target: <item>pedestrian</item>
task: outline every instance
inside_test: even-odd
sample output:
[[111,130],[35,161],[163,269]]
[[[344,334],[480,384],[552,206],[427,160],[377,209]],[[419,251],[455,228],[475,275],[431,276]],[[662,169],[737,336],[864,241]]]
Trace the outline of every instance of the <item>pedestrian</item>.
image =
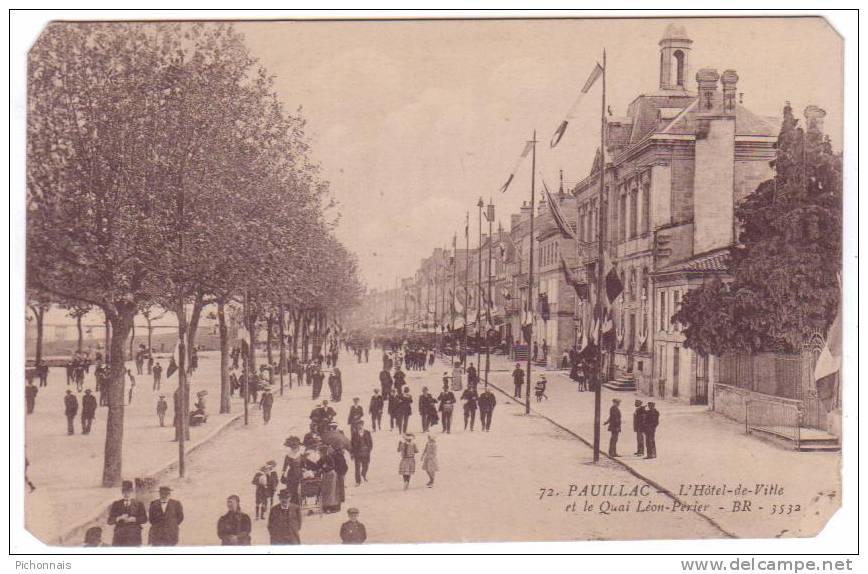
[[[329,378],[329,385],[332,391],[333,401],[336,402],[340,402],[342,398],[342,393],[343,389],[342,382],[342,374],[339,368],[335,366]],[[337,359],[336,352],[333,356],[335,363]]]
[[49,367],[47,363],[43,360],[39,362],[36,368],[38,376],[40,380],[40,387],[46,387],[49,371]]
[[486,385],[483,391],[479,396],[478,403],[482,428],[484,432],[489,432],[493,415],[493,411],[496,405],[496,398]]
[[102,528],[97,526],[86,529],[83,546],[86,547],[104,547],[109,546],[102,541]]
[[570,364],[570,357],[569,353],[567,349],[564,349],[561,360],[561,369],[568,369]]
[[514,398],[521,399],[523,396],[522,392],[522,388],[524,383],[524,378],[525,374],[521,367],[519,363],[516,363],[515,369],[513,370],[512,375],[514,386]]
[[363,407],[359,404],[360,400],[358,397],[353,397],[353,404],[350,409],[347,422],[348,426],[352,429],[356,421],[363,420],[364,416],[364,411]]
[[122,499],[113,502],[110,508],[107,523],[114,526],[112,546],[117,547],[133,547],[142,545],[141,527],[148,522],[147,512],[143,503],[135,499],[133,495],[133,483],[125,479],[122,483]]
[[263,420],[265,424],[268,424],[270,420],[274,399],[270,386],[266,386],[260,398],[259,405],[262,412]]
[[369,407],[369,412],[371,419],[372,431],[376,432],[378,429],[381,430],[381,422],[384,406],[384,396],[380,394],[380,389],[375,388],[374,393],[370,400]]
[[467,373],[468,387],[476,386],[478,383],[478,374],[476,368],[471,363],[467,369]]
[[544,399],[548,400],[547,393],[546,395],[547,381],[545,375],[540,375],[539,380],[535,384],[535,389],[534,387],[536,402],[540,402]]
[[79,405],[77,397],[73,394],[71,390],[66,390],[66,394],[64,398],[65,413],[67,420],[67,429],[68,435],[74,435],[74,421],[75,417],[78,412]]
[[617,453],[617,445],[618,437],[621,431],[621,413],[619,407],[621,400],[616,398],[612,400],[612,405],[610,408],[609,417],[602,425],[607,426],[610,433],[610,439],[608,453],[611,458],[620,456]]
[[659,412],[656,408],[654,402],[648,402],[647,409],[643,423],[645,436],[646,448],[647,453],[646,458],[651,459],[656,458],[657,454],[656,449],[656,430],[659,424]]
[[444,382],[442,391],[438,396],[439,407],[438,408],[441,414],[441,432],[451,434],[451,426],[454,407],[456,400],[454,393],[449,388],[448,382]]
[[538,344],[535,340],[532,349],[532,360],[534,363],[538,362]]
[[85,435],[90,434],[93,420],[94,420],[97,408],[97,402],[96,398],[92,393],[90,389],[85,389],[81,404],[81,420],[82,434]]
[[171,488],[167,486],[159,486],[159,498],[151,502],[148,514],[151,526],[148,535],[148,545],[153,546],[177,546],[179,539],[179,527],[184,519],[183,507],[180,501],[171,498]]
[[132,404],[134,390],[136,385],[136,381],[134,376],[130,369],[127,369],[126,372],[127,375],[130,380],[130,386],[128,392],[128,404]]
[[163,368],[160,362],[158,361],[152,366],[153,382],[153,390],[157,391],[160,390]]
[[27,414],[31,414],[34,412],[36,401],[36,397],[38,393],[38,387],[34,383],[32,379],[28,379],[26,385],[25,390],[26,412]]
[[431,433],[429,435],[421,456],[422,468],[429,476],[429,480],[426,486],[431,489],[434,485],[436,472],[439,470],[437,452],[437,444],[435,438]]
[[255,474],[252,480],[255,490],[255,520],[265,519],[265,514],[268,509],[269,497],[268,481],[269,469],[267,465],[263,465]]
[[412,413],[412,409],[413,399],[410,393],[409,387],[403,387],[403,392],[400,396],[399,411],[400,416],[399,421],[399,429],[401,433],[407,433],[409,420]]
[[478,394],[473,386],[468,386],[468,388],[462,393],[461,398],[464,402],[463,408],[464,416],[464,430],[467,430],[468,422],[472,433],[473,432],[478,404]]
[[270,545],[296,545],[301,543],[300,538],[300,532],[302,524],[302,515],[300,507],[290,500],[290,493],[285,490],[279,494],[280,503],[271,508],[268,518],[267,526],[270,537]]
[[387,407],[390,420],[390,431],[394,430],[397,425],[400,433],[400,406],[401,398],[396,389],[392,388],[388,396],[388,403]]
[[419,397],[418,406],[423,432],[428,432],[430,426],[437,424],[437,415],[436,400],[429,392],[427,387],[423,387],[422,392]]
[[401,369],[400,363],[395,368],[395,372],[393,378],[393,384],[395,388],[402,389],[406,386],[406,378],[405,374]]
[[239,545],[251,545],[251,522],[249,516],[241,511],[240,506],[240,498],[234,494],[227,497],[227,513],[220,517],[217,524],[217,533],[222,545],[226,546]]
[[366,530],[364,524],[358,521],[359,511],[357,508],[349,508],[347,512],[348,516],[348,520],[341,525],[340,532],[340,537],[343,544],[363,544],[366,540]]
[[373,447],[372,434],[365,429],[363,419],[359,419],[353,426],[351,437],[350,454],[354,462],[355,480],[356,486],[360,486],[362,481],[367,482],[367,474],[370,463],[370,458]]
[[268,508],[274,505],[274,497],[280,482],[279,476],[276,470],[277,463],[273,460],[271,460],[266,463],[267,469],[267,484]]
[[160,426],[164,428],[165,417],[168,407],[168,405],[164,394],[160,394],[156,406],[156,411],[159,421]]
[[415,473],[415,456],[418,452],[418,448],[414,442],[414,435],[407,433],[399,444],[397,450],[400,455],[399,469],[399,473],[403,478],[404,486],[404,490],[408,490],[411,476]]
[[461,391],[463,387],[462,380],[462,371],[460,362],[456,362],[453,367],[452,373],[451,384],[451,390],[456,392]]
[[290,449],[285,456],[282,473],[281,480],[286,486],[285,490],[290,493],[291,502],[298,504],[300,499],[300,488],[303,472],[302,463],[301,440],[296,436],[290,436],[284,441],[284,446]]
[[633,431],[636,433],[637,447],[635,455],[642,456],[645,454],[644,425],[646,411],[642,401],[637,399],[634,403],[635,409],[633,415]]

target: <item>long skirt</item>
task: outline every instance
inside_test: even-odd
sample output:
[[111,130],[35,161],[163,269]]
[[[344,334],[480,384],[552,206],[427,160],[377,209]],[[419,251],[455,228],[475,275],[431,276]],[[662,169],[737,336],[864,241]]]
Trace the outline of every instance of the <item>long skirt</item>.
[[416,462],[414,457],[402,457],[399,464],[399,474],[403,476],[404,475],[409,475],[414,474]]
[[332,470],[323,473],[321,483],[320,494],[322,509],[327,510],[340,509],[341,502],[338,490],[337,479],[337,473]]

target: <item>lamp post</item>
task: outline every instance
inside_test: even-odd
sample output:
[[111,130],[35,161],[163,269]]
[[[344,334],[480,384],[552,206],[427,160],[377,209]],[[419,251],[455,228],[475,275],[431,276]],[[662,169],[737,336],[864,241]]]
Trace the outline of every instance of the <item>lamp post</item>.
[[485,205],[481,196],[477,204],[478,210],[479,240],[478,241],[478,269],[477,294],[476,300],[477,300],[476,328],[477,338],[477,378],[481,370],[481,323],[482,283],[482,211]]
[[492,267],[493,221],[495,217],[495,207],[490,197],[486,215],[489,225],[489,239],[488,260],[487,311],[487,326],[485,339],[486,343],[486,359],[485,382],[487,388],[488,382],[490,370],[490,342],[489,331],[492,327],[491,322],[492,290]]

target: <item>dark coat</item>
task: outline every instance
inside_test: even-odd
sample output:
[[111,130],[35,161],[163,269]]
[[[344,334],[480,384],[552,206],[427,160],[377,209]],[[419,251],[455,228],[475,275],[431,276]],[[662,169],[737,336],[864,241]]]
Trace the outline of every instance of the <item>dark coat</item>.
[[645,425],[644,431],[656,431],[656,429],[659,424],[659,411],[654,408],[650,408],[646,411],[644,423]]
[[608,426],[608,430],[611,432],[621,432],[621,414],[620,409],[614,405],[610,408],[609,417],[603,424]]
[[366,538],[366,530],[364,525],[359,522],[348,521],[341,524],[340,535],[343,544],[360,544],[365,542]]
[[379,414],[383,412],[384,404],[384,400],[382,395],[375,395],[371,397],[369,405],[369,413],[374,414]]
[[[441,392],[437,399],[440,403],[438,409],[438,410],[443,411],[445,405],[454,405],[456,401],[455,394],[451,391],[445,391]],[[446,407],[447,410],[453,407]]]
[[[148,517],[144,504],[136,500],[131,500],[129,509],[125,509],[125,501],[122,499],[112,503],[109,512],[107,523],[115,526],[112,541],[112,546],[122,547],[123,546],[141,546],[142,542],[142,525],[148,523]],[[118,521],[118,517],[126,513],[130,517],[134,518],[134,521]]]
[[493,393],[487,390],[480,394],[478,399],[478,403],[480,411],[487,412],[493,411],[496,404],[496,399]]
[[97,400],[95,396],[91,394],[85,394],[82,399],[82,406],[81,417],[84,419],[94,419],[97,408]]
[[159,499],[151,502],[149,510],[149,518],[151,525],[148,535],[148,544],[152,546],[172,546],[177,545],[179,536],[179,526],[184,520],[183,508],[180,502],[171,498],[167,502],[165,513],[163,510]]
[[65,414],[67,416],[74,416],[78,413],[78,409],[79,405],[77,397],[72,394],[64,396]]
[[514,384],[518,385],[519,384],[523,384],[524,380],[524,372],[521,368],[517,368],[513,370],[512,375]]
[[[217,534],[221,541],[221,545],[251,545],[251,521],[248,514],[240,512],[228,512],[218,519],[217,528]],[[234,541],[231,537],[235,537]]]
[[287,509],[282,508],[280,504],[273,506],[270,511],[268,519],[268,529],[270,536],[270,543],[273,545],[279,545],[300,544],[300,531],[302,523],[302,515],[300,507],[296,504],[290,503]]
[[462,394],[460,399],[465,400],[464,407],[465,410],[476,410],[477,408],[478,394],[471,388],[467,388]]
[[357,459],[362,459],[369,458],[373,447],[372,435],[369,430],[364,430],[360,433],[356,432],[352,433],[350,451],[353,457]]
[[634,432],[644,432],[645,428],[645,424],[646,416],[647,412],[644,406],[640,406],[634,410],[633,419],[633,428]]
[[358,406],[354,405],[350,409],[348,417],[348,424],[352,425],[355,421],[363,419],[364,415],[364,410],[362,406]]

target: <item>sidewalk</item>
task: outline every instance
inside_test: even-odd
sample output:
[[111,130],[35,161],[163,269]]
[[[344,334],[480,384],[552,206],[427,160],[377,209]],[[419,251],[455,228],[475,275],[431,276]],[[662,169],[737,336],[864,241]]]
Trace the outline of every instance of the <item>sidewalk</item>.
[[[26,454],[30,463],[29,478],[37,487],[36,491],[27,494],[25,524],[32,535],[49,544],[70,543],[75,536],[81,537],[80,529],[107,511],[108,505],[120,496],[119,488],[104,488],[101,484],[107,408],[99,407],[90,435],[81,435],[80,418],[76,417],[75,436],[67,436],[63,409],[63,396],[67,388],[64,368],[51,368],[48,386],[40,389],[34,413],[25,417]],[[171,426],[172,408],[172,394],[177,386],[177,374],[167,381],[164,375],[160,391],[152,391],[152,375],[137,375],[132,404],[125,407],[123,477],[128,480],[147,477],[155,478],[178,467],[178,444],[172,441],[175,429]],[[195,401],[196,391],[207,390],[208,422],[203,426],[191,428],[186,450],[192,452],[218,435],[243,415],[243,402],[236,396],[232,402],[230,414],[218,414],[220,390],[218,353],[200,353],[200,367],[191,379],[191,399]],[[165,428],[159,426],[155,410],[157,399],[161,393],[166,395],[169,409]],[[93,369],[85,379],[85,388],[95,389]],[[134,362],[128,362],[128,367],[135,373]]]
[[[606,420],[613,398],[621,398],[622,428],[618,449],[621,456],[616,461],[638,476],[664,489],[685,504],[709,504],[702,514],[726,531],[738,537],[811,536],[819,532],[841,503],[840,453],[814,452],[795,452],[745,434],[743,425],[713,413],[707,406],[696,406],[648,397],[639,393],[611,391],[603,388],[601,410],[602,421]],[[593,443],[594,393],[579,392],[566,371],[535,369],[531,373],[534,382],[543,371],[548,379],[547,394],[549,399],[539,403],[532,399],[531,409],[589,444]],[[633,402],[654,400],[660,413],[660,425],[656,434],[658,458],[649,460],[632,454],[636,449],[635,435],[632,431]],[[492,357],[491,384],[511,398],[513,390],[510,373],[514,365],[505,356]],[[724,495],[694,496],[693,485],[711,485],[724,488]],[[747,500],[752,504],[749,511],[734,511],[735,501]],[[601,451],[606,452],[610,433],[601,428]],[[792,516],[796,512],[803,517],[797,529],[793,529]],[[764,487],[777,485],[783,491],[767,495]],[[751,494],[738,495],[735,491],[739,484]]]

